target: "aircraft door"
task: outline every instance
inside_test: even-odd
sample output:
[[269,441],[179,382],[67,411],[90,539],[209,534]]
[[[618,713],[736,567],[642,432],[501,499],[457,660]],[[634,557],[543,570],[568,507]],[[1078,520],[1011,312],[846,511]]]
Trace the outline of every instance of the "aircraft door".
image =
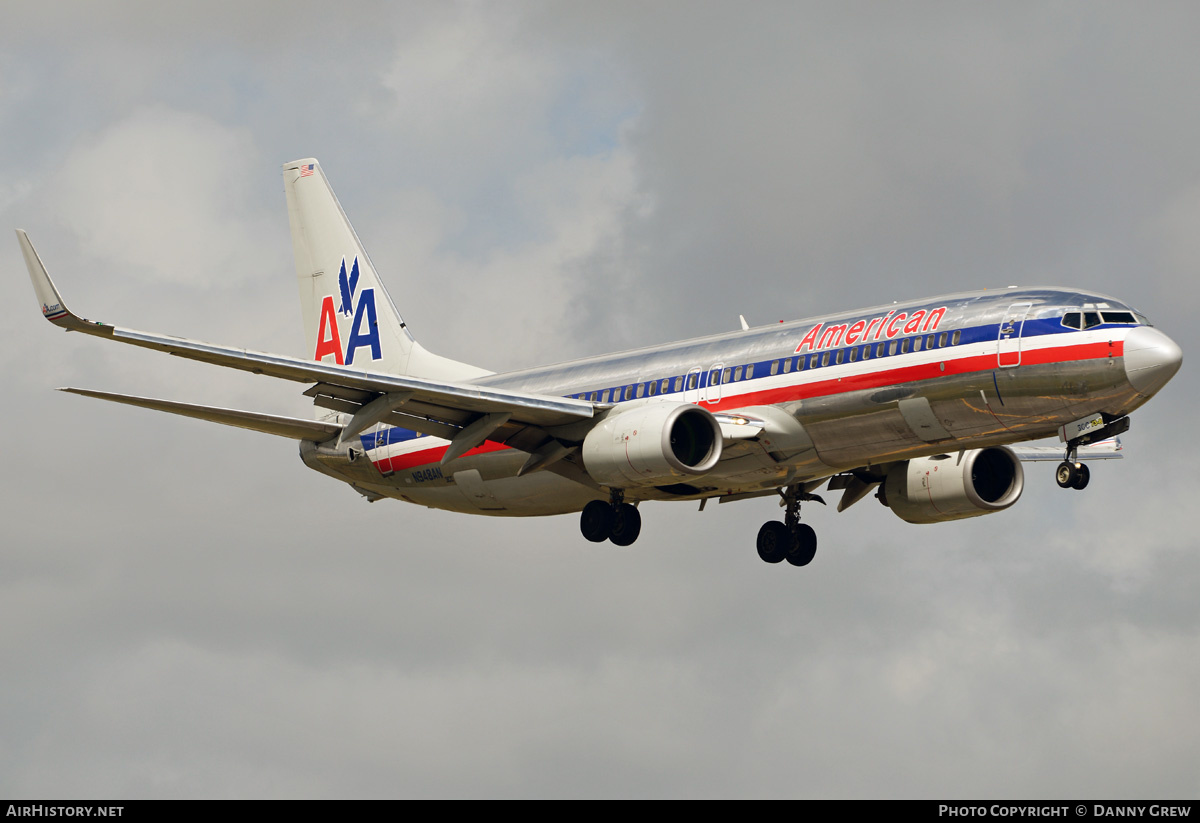
[[723,363],[716,363],[709,368],[705,390],[705,401],[710,404],[718,403],[722,397],[722,377]]
[[393,472],[391,454],[388,436],[389,427],[380,424],[377,429],[374,436],[375,440],[374,446],[376,450],[374,459],[380,471],[385,477],[390,476]]
[[997,353],[998,360],[997,365],[1001,368],[1009,368],[1019,366],[1021,362],[1021,336],[1025,320],[1032,306],[1030,302],[1014,303],[1008,308],[999,327]]
[[699,403],[701,395],[700,385],[702,372],[701,368],[694,368],[687,373],[684,379],[684,402],[695,404]]

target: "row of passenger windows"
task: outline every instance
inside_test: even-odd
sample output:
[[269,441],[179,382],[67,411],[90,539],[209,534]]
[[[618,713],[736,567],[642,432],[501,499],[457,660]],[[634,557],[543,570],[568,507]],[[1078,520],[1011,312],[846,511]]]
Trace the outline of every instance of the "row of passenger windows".
[[[704,385],[728,384],[753,379],[757,369],[760,376],[773,375],[848,363],[930,349],[959,345],[961,341],[961,330],[946,332],[882,342],[764,362],[708,370]],[[697,369],[683,375],[597,391],[580,393],[570,396],[579,399],[603,403],[617,402],[700,388],[704,370]]]

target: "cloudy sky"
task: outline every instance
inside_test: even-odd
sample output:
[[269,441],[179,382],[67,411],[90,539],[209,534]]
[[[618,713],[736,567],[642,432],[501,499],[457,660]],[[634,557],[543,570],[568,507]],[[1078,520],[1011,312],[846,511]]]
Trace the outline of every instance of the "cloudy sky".
[[1194,797],[1200,790],[1200,656],[1193,371],[1200,251],[1200,8],[1191,3],[600,3],[343,3],[7,3],[0,10],[0,226],[27,228],[72,307],[106,322],[291,354],[303,351],[280,164],[318,157],[412,330],[433,351],[498,370],[736,328],[740,312],[754,324],[966,288],[1056,283],[1119,295],[1179,341],[1189,362],[1157,399],[1134,415],[1124,461],[1099,464],[1085,494],[1058,490],[1049,463],[1029,467],[1025,497],[1006,513],[959,523],[909,526],[869,499],[845,513],[806,507],[822,546],[808,569],[764,565],[753,552],[757,527],[780,512],[769,499],[714,506],[647,504],[641,540],[629,550],[583,542],[574,517],[495,521],[364,499],[300,464],[294,442],[53,392],[71,385],[308,416],[297,386],[60,333],[42,320],[11,233],[0,285],[4,491],[0,496],[0,796],[103,797],[391,796]]

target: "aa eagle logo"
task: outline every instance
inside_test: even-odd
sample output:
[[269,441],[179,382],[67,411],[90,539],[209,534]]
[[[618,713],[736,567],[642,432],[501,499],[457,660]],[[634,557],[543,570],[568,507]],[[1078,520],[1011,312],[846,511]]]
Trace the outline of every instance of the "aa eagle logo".
[[[341,306],[335,310],[333,295],[326,295],[322,302],[314,359],[320,361],[332,354],[338,365],[352,365],[358,348],[370,347],[372,361],[382,358],[378,328],[377,315],[373,288],[364,288],[354,301],[360,277],[359,261],[355,256],[348,275],[345,258],[342,259],[338,280]],[[343,349],[339,317],[354,317],[350,323],[350,331]]]

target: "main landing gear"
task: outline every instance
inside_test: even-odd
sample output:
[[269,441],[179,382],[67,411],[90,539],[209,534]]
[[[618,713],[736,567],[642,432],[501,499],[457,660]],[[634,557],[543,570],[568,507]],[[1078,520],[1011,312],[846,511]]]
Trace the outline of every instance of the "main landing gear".
[[785,560],[793,566],[806,566],[814,558],[817,546],[816,532],[809,525],[799,522],[800,505],[802,500],[813,500],[824,503],[820,497],[806,493],[799,485],[780,490],[785,510],[785,522],[769,521],[760,528],[757,539],[757,550],[761,559],[772,564]]
[[1083,490],[1088,485],[1090,478],[1090,471],[1088,467],[1077,459],[1077,447],[1072,440],[1068,445],[1065,461],[1060,463],[1056,470],[1056,481],[1061,488],[1073,488],[1077,490]]
[[607,540],[618,546],[628,546],[635,542],[640,533],[641,523],[640,513],[636,507],[623,501],[623,495],[619,492],[615,492],[610,503],[596,500],[590,502],[582,509],[580,524],[582,534],[589,541],[598,543]]

